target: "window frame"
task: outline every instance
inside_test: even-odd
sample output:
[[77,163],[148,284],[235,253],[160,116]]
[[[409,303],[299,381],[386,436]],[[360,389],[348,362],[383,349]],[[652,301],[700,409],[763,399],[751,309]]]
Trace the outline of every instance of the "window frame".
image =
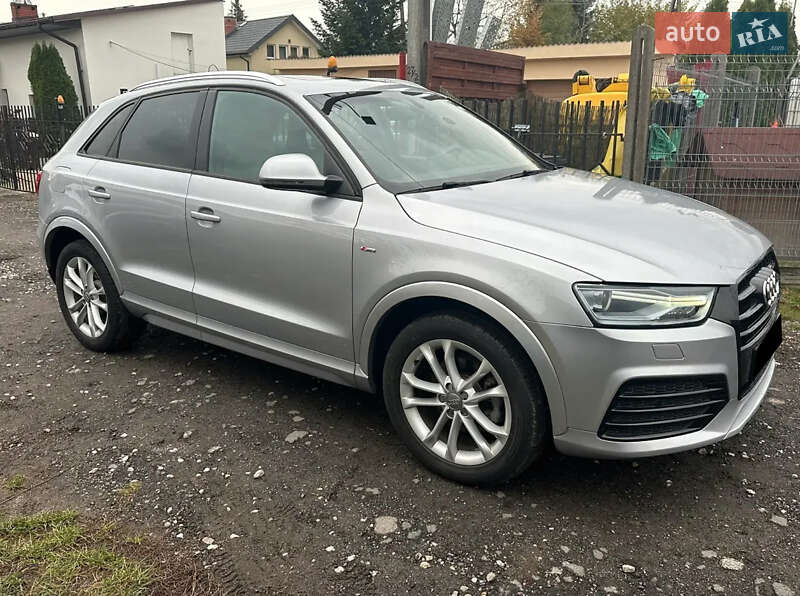
[[[272,44],[267,44],[266,53],[267,60],[274,60],[275,58],[275,53],[276,45]],[[270,54],[271,51],[271,56]]]
[[[211,133],[217,95],[218,91],[227,91],[257,94],[282,103],[298,117],[310,130],[317,138],[341,171],[352,190],[352,194],[346,193],[330,193],[325,196],[358,201],[362,201],[362,188],[356,177],[339,152],[315,122],[287,98],[264,89],[242,86],[218,85],[220,86],[209,87],[198,131],[197,149],[194,167],[191,174],[262,186],[258,181],[210,172],[208,167]],[[306,191],[298,190],[285,192],[300,192],[320,196],[324,194],[316,191]]]
[[302,57],[305,58],[310,58],[310,47],[307,46],[303,46],[302,49]]
[[[278,50],[279,50],[278,54],[278,59],[288,59],[288,53],[289,53],[288,49],[289,45],[278,45]],[[279,55],[281,54],[281,49],[283,52],[283,56]]]
[[[98,126],[78,150],[77,155],[91,159],[97,159],[164,170],[181,172],[192,173],[197,160],[198,135],[201,120],[208,93],[208,85],[197,86],[158,92],[141,96],[129,102],[123,103]],[[131,119],[143,101],[165,96],[184,94],[185,93],[199,93],[200,97],[192,118],[189,136],[195,139],[195,149],[192,167],[186,168],[162,164],[122,159],[118,157],[120,140]],[[117,113],[131,104],[135,104],[110,146],[109,151],[106,155],[93,155],[86,153],[86,148]]]

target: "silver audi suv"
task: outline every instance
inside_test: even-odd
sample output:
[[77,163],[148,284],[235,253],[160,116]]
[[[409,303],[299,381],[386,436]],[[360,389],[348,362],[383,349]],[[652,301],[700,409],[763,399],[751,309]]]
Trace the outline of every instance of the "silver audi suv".
[[146,322],[328,380],[381,394],[394,427],[412,452],[433,471],[462,482],[490,484],[506,480],[524,471],[551,442],[563,453],[591,457],[641,457],[698,448],[738,433],[759,407],[774,373],[773,355],[781,340],[779,268],[769,241],[751,226],[693,199],[618,179],[549,165],[479,117],[441,95],[404,81],[272,76],[245,72],[220,72],[156,80],[106,102],[93,113],[43,169],[39,193],[40,240],[66,323],[84,347],[102,352],[123,348],[138,336]]

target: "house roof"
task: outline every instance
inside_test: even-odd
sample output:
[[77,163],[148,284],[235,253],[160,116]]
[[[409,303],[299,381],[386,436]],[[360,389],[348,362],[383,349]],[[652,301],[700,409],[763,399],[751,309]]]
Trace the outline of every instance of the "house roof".
[[312,41],[321,46],[319,39],[293,15],[282,16],[248,21],[227,35],[225,39],[227,55],[234,55],[249,54],[258,47],[269,37],[289,21],[294,22]]
[[76,27],[80,25],[80,19],[88,17],[113,15],[131,12],[189,5],[211,2],[219,2],[223,0],[173,0],[173,1],[154,4],[127,6],[78,12],[47,16],[36,19],[26,19],[13,22],[0,23],[0,37],[13,37],[38,32],[40,24],[49,24],[60,25],[57,27],[49,27],[48,30],[54,31],[71,27]]

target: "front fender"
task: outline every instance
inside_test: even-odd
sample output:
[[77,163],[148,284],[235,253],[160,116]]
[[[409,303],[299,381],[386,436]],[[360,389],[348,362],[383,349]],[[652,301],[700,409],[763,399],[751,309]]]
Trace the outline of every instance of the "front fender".
[[73,217],[67,216],[59,216],[52,220],[46,227],[43,235],[42,248],[44,255],[45,261],[49,267],[54,267],[56,263],[52,263],[47,262],[47,253],[55,231],[61,228],[69,228],[81,234],[92,246],[100,256],[109,272],[120,295],[124,292],[120,279],[109,254],[99,239],[89,227],[79,220]]
[[365,372],[369,370],[369,357],[371,345],[379,322],[393,307],[412,298],[431,297],[446,298],[462,302],[476,308],[499,323],[517,340],[526,352],[535,366],[543,385],[549,405],[554,436],[566,432],[566,411],[562,390],[552,363],[541,343],[530,328],[513,312],[495,299],[472,288],[454,283],[429,281],[413,283],[394,290],[379,300],[368,315],[359,337],[356,347],[356,376],[358,384],[364,388],[369,387],[369,381]]

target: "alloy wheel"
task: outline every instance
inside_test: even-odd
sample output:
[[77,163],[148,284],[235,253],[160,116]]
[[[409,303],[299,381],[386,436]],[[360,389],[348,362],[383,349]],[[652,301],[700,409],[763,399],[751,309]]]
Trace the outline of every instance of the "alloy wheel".
[[108,322],[108,304],[105,290],[99,275],[97,271],[87,259],[76,255],[70,259],[65,267],[62,281],[65,303],[70,316],[77,329],[89,338],[99,338],[104,332]]
[[435,339],[423,343],[413,350],[404,363],[400,381],[400,398],[405,416],[417,438],[430,450],[440,457],[452,463],[469,466],[479,465],[488,462],[498,455],[507,442],[511,427],[512,414],[510,402],[505,385],[494,366],[478,351],[464,343],[448,339]]

